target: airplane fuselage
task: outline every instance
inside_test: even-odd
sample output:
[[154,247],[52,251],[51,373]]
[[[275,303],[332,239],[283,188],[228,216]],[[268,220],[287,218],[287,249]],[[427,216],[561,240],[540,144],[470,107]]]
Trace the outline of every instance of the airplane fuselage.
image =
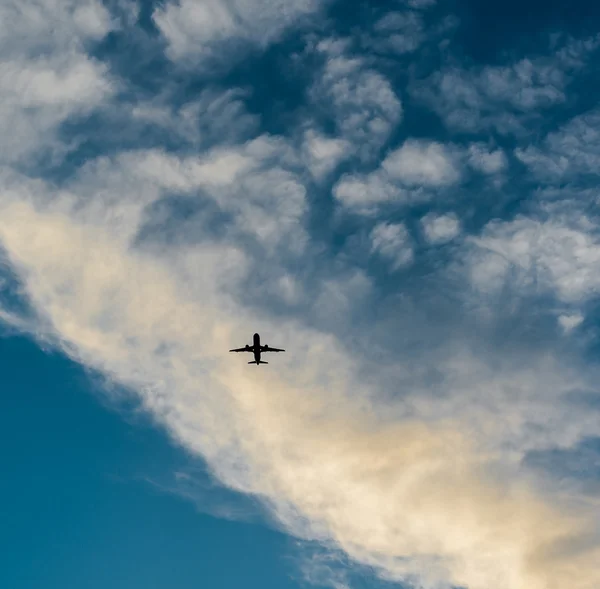
[[257,364],[261,361],[260,335],[256,332],[253,337],[253,351],[255,360]]

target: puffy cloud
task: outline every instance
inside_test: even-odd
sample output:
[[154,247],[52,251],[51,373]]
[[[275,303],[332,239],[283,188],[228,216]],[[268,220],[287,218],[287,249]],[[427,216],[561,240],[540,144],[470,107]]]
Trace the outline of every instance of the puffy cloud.
[[4,139],[0,145],[0,160],[7,162],[17,161],[37,150],[48,149],[64,151],[66,147],[55,143],[54,134],[59,125],[71,116],[89,113],[109,98],[115,89],[105,66],[88,56],[84,48],[86,43],[99,40],[110,31],[113,25],[102,3],[92,1],[81,3],[64,0],[36,0],[24,3],[9,1],[0,6],[0,48],[2,55],[0,62],[0,91],[3,96],[3,108],[0,114],[0,133]]
[[381,222],[376,225],[371,232],[370,236],[372,244],[372,251],[377,253],[391,262],[392,270],[396,270],[411,263],[414,257],[414,252],[412,246],[410,235],[405,225],[401,223],[389,223]]
[[339,163],[354,151],[351,142],[344,139],[335,139],[324,136],[313,130],[308,130],[305,134],[303,146],[308,168],[315,179],[319,180],[334,170]]
[[471,144],[468,150],[468,160],[471,167],[485,174],[491,175],[496,174],[504,170],[508,165],[508,161],[506,155],[502,149],[490,150],[484,145],[480,144]]
[[347,43],[331,40],[319,42],[317,50],[326,56],[324,71],[312,90],[313,100],[332,109],[332,113],[339,136],[351,142],[360,156],[367,157],[378,150],[387,140],[395,127],[401,122],[403,114],[402,104],[393,89],[388,79],[374,69],[367,67],[363,59],[348,55]]
[[564,315],[559,316],[558,321],[563,330],[568,333],[580,325],[584,321],[584,317],[579,313],[574,313],[576,314]]
[[42,54],[59,50],[67,53],[74,47],[79,47],[87,42],[101,40],[115,25],[103,3],[97,0],[26,0],[22,2],[15,0],[6,0],[0,7],[0,50],[5,60],[13,59],[17,56],[32,59]]
[[420,194],[416,192],[409,192],[395,185],[384,172],[378,170],[365,176],[359,175],[343,175],[334,187],[333,193],[337,201],[348,209],[367,214],[375,214],[377,205],[388,202],[406,203],[419,199]]
[[461,230],[460,222],[457,216],[453,213],[442,215],[438,215],[431,213],[421,219],[424,235],[427,241],[431,244],[441,244],[446,243],[454,239],[460,234]]
[[235,43],[246,42],[263,48],[278,38],[283,32],[302,18],[316,13],[324,3],[318,0],[301,0],[292,4],[283,0],[181,0],[177,2],[171,2],[154,10],[153,19],[168,44],[167,55],[173,60],[199,62],[208,58],[215,58],[218,51],[223,51],[223,44],[229,42]]
[[454,154],[445,145],[435,142],[428,142],[416,140],[407,140],[400,148],[389,154],[381,165],[391,178],[409,186],[427,186],[438,187],[451,185],[459,181],[461,176],[459,167],[456,162]]
[[470,262],[472,282],[479,288],[486,291],[499,289],[508,279],[523,293],[545,290],[555,291],[559,299],[566,303],[583,303],[595,294],[600,286],[600,247],[597,230],[591,230],[585,218],[577,225],[551,220],[544,222],[529,218],[521,217],[509,222],[490,222],[480,237],[472,240],[477,247]]
[[463,155],[460,149],[453,146],[447,146],[437,142],[413,139],[408,139],[398,148],[387,155],[380,168],[368,174],[344,174],[334,187],[333,192],[337,201],[348,209],[367,215],[376,213],[378,206],[385,203],[412,204],[430,200],[433,192],[450,188],[461,180]]

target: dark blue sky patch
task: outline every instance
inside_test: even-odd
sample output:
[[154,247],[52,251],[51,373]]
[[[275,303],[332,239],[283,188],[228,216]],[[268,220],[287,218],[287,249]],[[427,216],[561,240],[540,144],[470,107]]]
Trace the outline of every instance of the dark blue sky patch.
[[561,32],[578,37],[582,37],[597,33],[600,20],[600,5],[589,0],[574,0],[568,3],[561,0],[531,0],[524,2],[517,0],[493,0],[489,2],[482,2],[478,0],[442,0],[440,6],[447,7],[451,6],[461,23],[458,39],[466,56],[480,63],[502,63],[509,56],[535,52],[545,45],[549,34]]

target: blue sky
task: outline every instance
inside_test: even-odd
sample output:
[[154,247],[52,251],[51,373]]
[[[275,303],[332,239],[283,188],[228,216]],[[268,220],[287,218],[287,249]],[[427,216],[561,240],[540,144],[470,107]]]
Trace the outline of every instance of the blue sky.
[[[10,506],[0,537],[0,549],[10,557],[0,570],[0,584],[16,589],[39,587],[264,587],[478,589],[597,589],[600,557],[600,392],[597,387],[600,218],[598,213],[600,8],[589,2],[499,2],[404,0],[374,3],[315,0],[186,0],[142,3],[129,0],[7,0],[0,9],[0,302],[3,408],[2,504]],[[248,343],[256,330],[265,342],[288,350],[257,370],[226,350]]]

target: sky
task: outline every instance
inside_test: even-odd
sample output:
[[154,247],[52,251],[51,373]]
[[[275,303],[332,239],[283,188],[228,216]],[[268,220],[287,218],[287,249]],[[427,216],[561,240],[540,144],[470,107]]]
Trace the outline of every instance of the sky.
[[[257,587],[337,589],[596,589],[600,584],[600,428],[599,351],[600,225],[598,184],[600,124],[600,8],[592,2],[436,0],[353,1],[213,0],[5,0],[0,7],[0,328],[2,406],[1,501],[7,508],[0,531],[0,585],[17,589],[66,587],[117,588]],[[269,345],[286,349],[258,368],[226,350],[250,343],[254,331]]]

